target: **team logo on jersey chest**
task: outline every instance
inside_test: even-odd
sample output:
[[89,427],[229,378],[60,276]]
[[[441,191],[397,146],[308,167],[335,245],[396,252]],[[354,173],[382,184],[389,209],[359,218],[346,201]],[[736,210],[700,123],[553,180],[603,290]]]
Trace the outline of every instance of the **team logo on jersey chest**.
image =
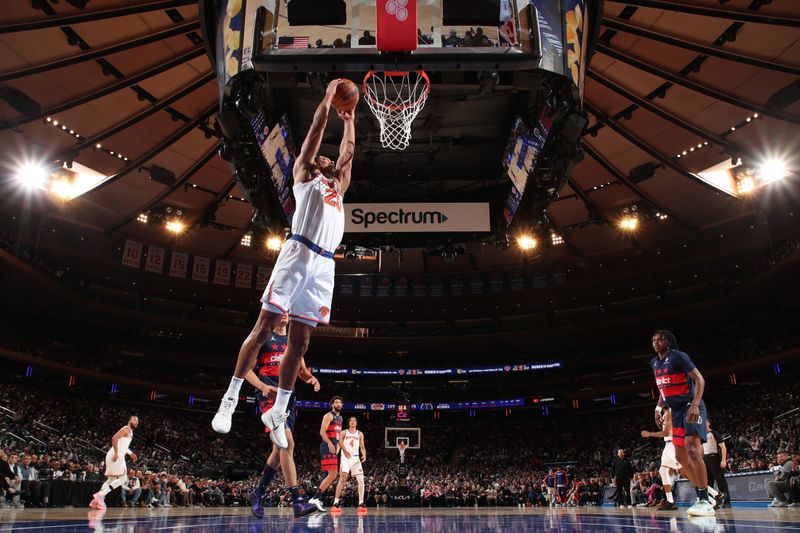
[[321,314],[324,319],[328,314],[329,314],[330,310],[328,307],[322,306],[318,309]]

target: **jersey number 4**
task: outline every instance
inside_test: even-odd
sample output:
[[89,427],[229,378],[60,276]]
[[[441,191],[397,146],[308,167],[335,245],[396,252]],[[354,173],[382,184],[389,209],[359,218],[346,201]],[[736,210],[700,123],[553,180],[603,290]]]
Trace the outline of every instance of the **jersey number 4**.
[[341,212],[342,205],[341,198],[335,188],[328,188],[325,192],[325,197],[324,201],[325,203],[334,207]]

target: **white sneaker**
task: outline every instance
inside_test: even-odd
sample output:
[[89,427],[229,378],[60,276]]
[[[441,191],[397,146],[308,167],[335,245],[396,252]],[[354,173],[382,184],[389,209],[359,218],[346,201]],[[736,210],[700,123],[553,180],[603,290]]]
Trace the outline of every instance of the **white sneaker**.
[[698,500],[687,510],[687,514],[691,516],[714,516],[715,512],[713,506],[706,500]]
[[227,434],[230,431],[232,422],[232,416],[238,403],[238,398],[232,399],[222,398],[219,408],[212,421],[212,427],[215,432],[223,434]]
[[323,504],[319,499],[315,498],[312,498],[307,502],[316,506],[319,512],[325,512],[326,510],[323,505]]
[[269,435],[272,442],[279,448],[284,449],[288,449],[288,441],[286,435],[284,422],[288,416],[288,412],[280,414],[276,413],[275,409],[272,408],[261,416],[261,421],[266,427],[270,429]]

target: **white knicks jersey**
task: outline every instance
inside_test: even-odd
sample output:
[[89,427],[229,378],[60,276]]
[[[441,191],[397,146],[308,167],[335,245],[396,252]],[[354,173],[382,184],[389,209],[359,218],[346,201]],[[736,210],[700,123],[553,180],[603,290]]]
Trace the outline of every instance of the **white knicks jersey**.
[[351,433],[349,429],[343,433],[342,444],[343,449],[347,451],[352,457],[358,457],[360,450],[360,434],[358,430],[354,433]]
[[329,252],[334,252],[341,242],[343,237],[345,221],[343,207],[343,194],[340,186],[336,180],[327,178],[317,171],[310,181],[297,183],[293,186],[293,190],[296,206],[292,222],[292,234],[304,237]]

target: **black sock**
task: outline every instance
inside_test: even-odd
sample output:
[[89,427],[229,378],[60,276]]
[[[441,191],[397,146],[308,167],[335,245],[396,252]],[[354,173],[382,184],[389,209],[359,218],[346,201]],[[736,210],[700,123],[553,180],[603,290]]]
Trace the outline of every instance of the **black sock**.
[[264,494],[267,486],[268,486],[277,471],[273,469],[268,465],[270,464],[265,464],[262,474],[261,479],[256,489],[256,494]]
[[702,501],[707,501],[708,499],[708,492],[707,488],[699,489],[701,488],[695,488],[697,497]]

